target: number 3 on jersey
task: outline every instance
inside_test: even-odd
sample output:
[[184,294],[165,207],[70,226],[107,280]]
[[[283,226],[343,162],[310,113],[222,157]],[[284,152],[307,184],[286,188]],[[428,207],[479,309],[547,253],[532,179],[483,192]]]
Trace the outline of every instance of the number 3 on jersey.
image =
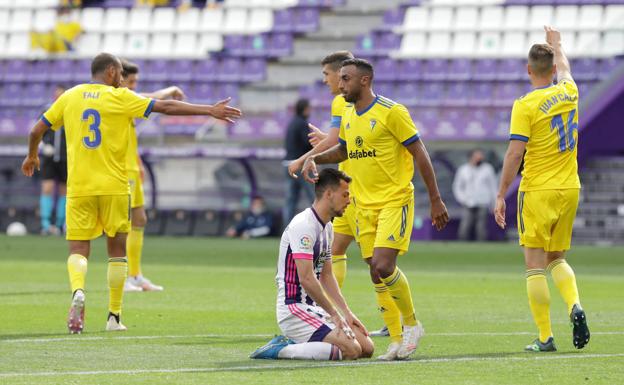
[[94,109],[88,109],[83,112],[82,116],[82,120],[88,123],[91,116],[93,119],[92,123],[89,125],[90,135],[83,137],[83,142],[86,147],[90,149],[96,149],[101,143],[102,138],[100,128],[101,119],[98,111]]
[[574,118],[576,113],[576,109],[572,109],[569,113],[567,121],[567,126],[564,122],[561,114],[554,116],[551,121],[551,131],[556,129],[558,133],[559,138],[559,142],[558,146],[560,152],[564,152],[567,148],[568,150],[573,151],[575,147],[576,143],[574,136],[574,131],[578,131],[578,123],[574,123]]

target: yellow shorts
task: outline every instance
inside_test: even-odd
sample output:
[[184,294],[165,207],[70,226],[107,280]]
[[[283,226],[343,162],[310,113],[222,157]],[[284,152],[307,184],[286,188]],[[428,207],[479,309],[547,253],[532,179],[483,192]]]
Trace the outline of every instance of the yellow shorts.
[[144,206],[144,194],[143,185],[140,176],[139,172],[133,171],[128,171],[128,178],[130,187],[131,201],[131,208],[135,208],[139,207]]
[[357,239],[356,237],[357,229],[356,230],[355,205],[351,202],[347,207],[342,217],[335,217],[333,221],[333,229],[335,233],[351,236]]
[[359,241],[362,257],[366,259],[372,257],[374,248],[382,247],[399,250],[399,255],[404,254],[409,248],[414,218],[414,202],[413,199],[405,205],[400,207],[386,207],[375,210],[356,207],[357,236]]
[[100,237],[104,231],[108,237],[114,237],[118,232],[127,233],[130,229],[130,195],[105,195],[100,196],[68,197],[66,207],[66,240],[90,240]]
[[520,245],[531,248],[541,248],[546,251],[564,251],[570,249],[573,225],[579,201],[579,189],[564,189],[560,190],[547,190],[518,192],[518,221],[519,241]]

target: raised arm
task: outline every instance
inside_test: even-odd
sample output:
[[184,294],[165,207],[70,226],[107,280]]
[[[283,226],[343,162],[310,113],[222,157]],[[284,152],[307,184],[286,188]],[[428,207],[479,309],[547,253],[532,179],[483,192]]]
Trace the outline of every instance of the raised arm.
[[545,26],[544,28],[546,32],[546,39],[547,43],[553,47],[554,51],[554,62],[556,66],[557,72],[557,80],[561,81],[565,79],[572,80],[573,82],[570,65],[568,60],[563,50],[561,42],[561,36],[560,32],[551,26]]
[[40,119],[32,128],[29,134],[28,147],[28,154],[24,160],[22,164],[22,171],[25,176],[31,177],[34,173],[35,169],[39,170],[40,163],[38,156],[38,146],[41,141],[43,136],[49,127],[44,121]]
[[406,148],[411,154],[415,161],[422,179],[428,191],[431,208],[431,214],[432,224],[439,230],[443,229],[447,224],[449,220],[448,213],[445,205],[441,198],[436,179],[434,170],[428,153],[423,142],[419,139],[407,145]]
[[233,123],[235,119],[241,117],[242,113],[239,109],[226,105],[232,98],[227,98],[213,105],[204,105],[192,104],[174,100],[155,100],[152,109],[153,112],[157,112],[169,115],[206,115]]

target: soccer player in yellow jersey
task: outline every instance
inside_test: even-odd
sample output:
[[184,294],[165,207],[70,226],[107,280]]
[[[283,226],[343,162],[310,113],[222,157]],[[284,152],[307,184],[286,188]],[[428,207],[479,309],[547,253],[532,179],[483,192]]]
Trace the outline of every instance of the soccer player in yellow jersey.
[[67,162],[68,166],[66,238],[69,242],[70,255],[67,262],[72,294],[72,299],[68,320],[69,333],[81,333],[84,325],[85,293],[85,280],[91,240],[99,237],[103,232],[107,234],[109,303],[106,331],[127,330],[120,320],[124,283],[127,275],[126,238],[130,228],[129,213],[130,200],[126,164],[126,156],[130,131],[128,121],[134,118],[147,118],[152,111],[173,115],[210,115],[230,122],[241,115],[240,111],[227,105],[228,99],[213,105],[195,105],[172,100],[160,101],[143,97],[126,88],[120,88],[122,68],[120,60],[114,55],[103,53],[94,58],[91,65],[92,83],[78,85],[64,92],[33,127],[30,132],[28,154],[22,164],[22,172],[29,177],[39,168],[38,146],[44,133],[50,128],[55,130],[64,125],[67,139]]
[[352,187],[355,199],[353,203],[356,212],[357,234],[362,255],[370,267],[370,273],[377,291],[387,291],[403,318],[404,327],[402,340],[393,340],[386,353],[379,358],[384,360],[405,359],[415,351],[425,329],[416,317],[408,281],[404,274],[396,266],[397,256],[408,251],[412,229],[414,210],[414,188],[412,182],[415,160],[429,193],[432,223],[439,231],[447,225],[448,213],[440,195],[430,158],[407,109],[403,106],[373,92],[372,83],[374,74],[372,65],[363,59],[352,59],[342,62],[339,86],[348,104],[343,114],[338,144],[325,152],[307,158],[302,170],[303,177],[312,182],[317,179],[316,163],[334,163],[348,161],[350,172],[353,178]]
[[[142,274],[141,263],[144,229],[147,223],[147,217],[144,206],[144,196],[143,185],[144,169],[138,151],[138,141],[134,119],[129,119],[130,131],[129,145],[126,158],[126,164],[130,188],[131,202],[131,228],[126,243],[128,263],[128,278],[125,283],[124,291],[128,292],[139,291],[163,291],[163,286],[154,284]],[[122,59],[122,86],[126,87],[133,91],[137,88],[139,76],[139,68],[136,64]],[[150,93],[141,93],[142,96],[154,99],[162,100],[171,98],[177,100],[183,100],[185,95],[180,88],[172,86],[167,88]]]
[[[505,196],[510,185],[516,176],[524,154],[524,168],[518,194],[518,221],[519,243],[523,246],[526,268],[526,281],[529,304],[535,322],[539,331],[539,337],[524,349],[535,352],[556,351],[551,328],[550,313],[550,294],[545,273],[550,272],[555,283],[566,304],[573,327],[573,345],[580,350],[589,342],[590,335],[584,311],[581,307],[574,272],[565,259],[565,251],[570,248],[573,224],[579,200],[580,183],[577,170],[578,116],[578,89],[572,77],[569,63],[562,49],[560,33],[551,27],[545,27],[547,44],[536,44],[531,47],[528,57],[528,74],[534,90],[516,100],[513,106],[510,130],[510,140],[504,163],[495,210],[496,220],[500,227],[505,228]],[[551,81],[556,74],[557,85]]]
[[[350,51],[337,51],[327,56],[321,61],[323,77],[323,81],[328,87],[334,97],[331,106],[331,118],[329,134],[317,134],[321,131],[312,125],[309,126],[316,134],[310,137],[314,148],[290,164],[288,168],[289,174],[296,179],[296,173],[300,171],[307,157],[327,150],[337,144],[342,116],[346,103],[338,87],[341,63],[346,60],[354,58]],[[334,230],[334,237],[332,245],[332,265],[334,274],[341,289],[346,276],[347,260],[346,251],[351,242],[355,239],[355,214],[353,205],[349,205],[342,217],[334,218],[333,224]],[[349,175],[347,161],[339,164],[339,169]]]

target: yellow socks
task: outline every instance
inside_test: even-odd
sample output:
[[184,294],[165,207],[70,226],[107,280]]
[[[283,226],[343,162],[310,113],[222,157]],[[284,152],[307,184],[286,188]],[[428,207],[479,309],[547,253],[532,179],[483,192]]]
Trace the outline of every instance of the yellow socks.
[[377,298],[378,306],[385,324],[389,331],[391,342],[402,342],[402,333],[401,314],[387,287],[383,282],[378,284],[374,284]]
[[107,276],[109,288],[109,312],[119,315],[121,312],[124,284],[126,279],[128,267],[127,260],[126,258],[109,258]]
[[546,271],[550,271],[554,282],[559,290],[560,293],[567,305],[568,310],[568,314],[570,314],[574,305],[580,303],[578,291],[574,272],[564,259],[557,259],[549,264]]
[[132,227],[132,228],[128,235],[126,243],[126,250],[128,261],[128,272],[129,276],[137,277],[141,272],[141,258],[143,242],[144,229],[140,227]]
[[539,338],[541,342],[546,342],[552,335],[550,316],[550,294],[544,269],[532,269],[526,271],[527,290],[530,308],[535,322],[539,331]]
[[85,283],[85,279],[87,271],[87,258],[81,255],[77,254],[73,254],[68,257],[67,265],[72,293],[79,289],[84,291]]
[[406,326],[415,326],[417,322],[410,289],[407,279],[398,267],[396,267],[394,272],[389,276],[385,278],[381,278],[382,281],[386,286],[390,295],[393,299],[403,318],[403,321]]
[[344,253],[343,255],[332,255],[332,269],[335,277],[337,281],[339,287],[342,288],[346,276],[347,266],[347,257]]

